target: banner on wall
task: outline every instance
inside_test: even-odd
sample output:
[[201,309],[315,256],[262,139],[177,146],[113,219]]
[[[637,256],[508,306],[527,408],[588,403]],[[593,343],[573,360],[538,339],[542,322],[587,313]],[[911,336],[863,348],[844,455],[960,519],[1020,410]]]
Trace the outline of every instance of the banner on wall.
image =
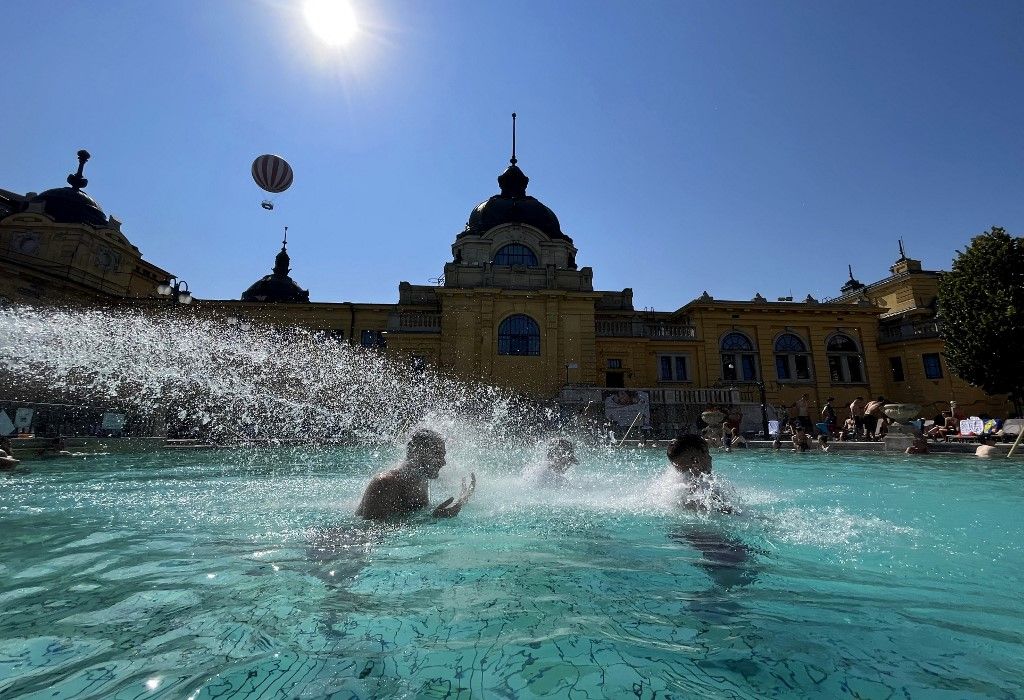
[[21,407],[16,410],[14,422],[15,428],[22,430],[30,430],[34,413],[34,408]]
[[627,427],[634,424],[639,428],[650,427],[650,400],[647,392],[624,389],[616,390],[602,390],[602,396],[606,419],[622,427]]

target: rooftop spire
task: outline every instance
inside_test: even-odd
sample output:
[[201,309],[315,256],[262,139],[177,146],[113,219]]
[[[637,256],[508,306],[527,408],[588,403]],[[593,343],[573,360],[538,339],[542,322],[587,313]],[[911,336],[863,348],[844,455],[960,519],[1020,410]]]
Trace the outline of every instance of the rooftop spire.
[[509,162],[513,165],[517,165],[516,150],[516,121],[517,115],[514,111],[512,114],[512,156]]
[[89,160],[90,155],[87,150],[78,150],[77,154],[79,163],[77,172],[69,175],[67,181],[76,192],[87,186],[88,181],[83,175],[84,165]]
[[284,239],[282,243],[282,248],[275,258],[275,265],[272,271],[275,275],[286,276],[290,273],[290,257],[287,252],[286,248],[287,244],[287,225],[284,228]]
[[900,260],[906,259],[904,244],[901,237],[898,241],[900,256]]

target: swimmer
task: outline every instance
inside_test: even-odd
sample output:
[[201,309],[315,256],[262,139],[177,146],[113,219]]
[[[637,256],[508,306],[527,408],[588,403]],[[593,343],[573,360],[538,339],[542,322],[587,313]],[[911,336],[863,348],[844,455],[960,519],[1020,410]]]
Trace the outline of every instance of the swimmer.
[[[441,435],[430,429],[419,429],[408,440],[406,458],[398,466],[375,475],[368,483],[356,512],[357,516],[370,520],[383,520],[398,515],[409,514],[427,507],[429,503],[429,481],[438,478],[440,470],[446,463],[446,453],[445,442]],[[476,482],[475,474],[471,473],[468,489],[464,478],[459,498],[450,497],[433,509],[432,516],[436,518],[456,517],[475,489]]]
[[72,456],[72,453],[66,449],[66,443],[63,437],[54,438],[51,446],[42,448],[38,450],[37,455],[40,458],[47,458]]
[[818,441],[819,447],[822,452],[830,452],[829,440],[828,436],[824,434],[820,434],[818,437]]
[[712,469],[712,460],[707,443],[700,435],[682,434],[671,441],[667,450],[667,456],[675,470],[684,478],[687,489],[687,494],[682,506],[694,510],[716,510],[723,513],[732,513],[733,509],[726,501],[721,493],[709,479]]
[[806,452],[809,448],[809,438],[805,430],[802,425],[796,425],[794,429],[792,440],[794,446],[793,451],[800,452]]
[[926,454],[929,452],[927,439],[922,436],[915,437],[912,445],[906,449],[905,454],[909,455],[920,454]]
[[8,438],[0,439],[0,470],[12,470],[20,461],[14,457],[10,439]]
[[992,437],[987,435],[983,435],[978,438],[980,444],[975,453],[976,457],[986,458],[990,458],[999,456],[997,447],[993,443],[994,441]]
[[566,485],[568,481],[565,475],[571,465],[580,463],[575,454],[573,441],[561,437],[551,439],[547,446],[545,468],[541,478],[544,483],[549,485],[562,486]]

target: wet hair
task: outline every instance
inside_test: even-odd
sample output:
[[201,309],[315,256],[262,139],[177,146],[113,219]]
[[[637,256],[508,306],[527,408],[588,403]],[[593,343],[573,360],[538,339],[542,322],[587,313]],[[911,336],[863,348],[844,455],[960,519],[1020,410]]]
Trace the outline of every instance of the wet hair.
[[410,437],[407,444],[407,452],[411,454],[424,448],[440,446],[444,446],[444,438],[437,432],[431,429],[422,428],[415,431]]
[[697,450],[708,454],[708,446],[706,441],[700,435],[685,433],[678,435],[670,442],[666,453],[669,460],[673,461],[684,453],[693,450]]
[[880,395],[877,399],[878,402],[885,402],[885,398],[884,397]]
[[547,443],[547,448],[546,453],[549,460],[558,460],[565,459],[574,463],[578,463],[575,453],[575,448],[572,441],[563,437],[551,438]]

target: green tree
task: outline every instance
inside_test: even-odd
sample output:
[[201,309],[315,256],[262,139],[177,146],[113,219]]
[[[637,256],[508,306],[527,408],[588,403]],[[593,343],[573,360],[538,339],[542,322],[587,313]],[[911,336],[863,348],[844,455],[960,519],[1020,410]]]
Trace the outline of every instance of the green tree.
[[939,286],[938,301],[947,362],[954,372],[969,383],[980,387],[990,394],[1010,394],[1019,415],[1024,397],[1024,238],[1012,236],[1002,228],[993,227],[988,231],[975,237],[964,252],[958,250],[950,271],[942,276]]

